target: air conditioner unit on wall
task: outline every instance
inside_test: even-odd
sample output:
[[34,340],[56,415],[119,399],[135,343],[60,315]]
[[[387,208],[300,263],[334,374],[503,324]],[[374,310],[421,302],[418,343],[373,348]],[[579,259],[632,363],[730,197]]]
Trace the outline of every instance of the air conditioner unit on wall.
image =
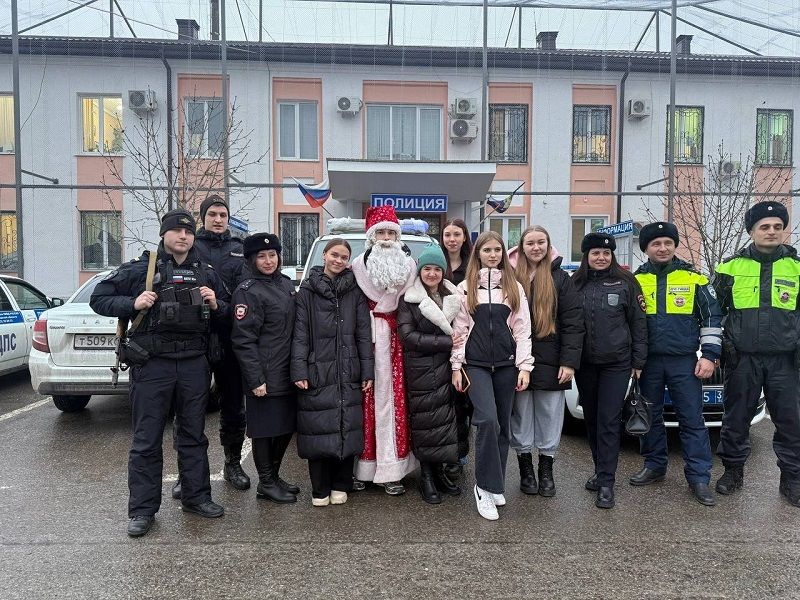
[[723,160],[719,162],[718,172],[720,177],[724,179],[730,179],[738,176],[741,170],[741,161]]
[[452,108],[452,116],[459,118],[468,118],[474,116],[478,111],[476,98],[455,98]]
[[363,103],[361,99],[357,97],[340,97],[337,101],[337,111],[343,116],[354,116],[359,113],[363,105]]
[[461,119],[455,119],[450,121],[450,137],[452,142],[465,142],[470,143],[478,136],[478,122],[473,120]]
[[652,112],[651,103],[649,99],[635,98],[628,101],[628,106],[627,115],[629,119],[641,119],[650,116]]
[[155,111],[157,107],[155,92],[148,90],[128,90],[128,106],[130,109],[138,114],[143,114]]

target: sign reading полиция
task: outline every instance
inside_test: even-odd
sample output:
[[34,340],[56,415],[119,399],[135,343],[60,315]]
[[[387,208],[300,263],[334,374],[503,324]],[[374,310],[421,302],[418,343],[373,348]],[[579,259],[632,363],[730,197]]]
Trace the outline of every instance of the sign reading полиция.
[[426,212],[439,213],[447,211],[448,200],[448,196],[443,194],[420,195],[414,194],[371,194],[371,206],[375,207],[386,206],[392,206],[398,212]]

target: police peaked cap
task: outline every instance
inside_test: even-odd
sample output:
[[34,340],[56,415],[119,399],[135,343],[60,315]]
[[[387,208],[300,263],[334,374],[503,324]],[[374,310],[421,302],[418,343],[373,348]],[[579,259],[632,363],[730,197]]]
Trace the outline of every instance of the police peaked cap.
[[780,218],[783,223],[784,228],[788,227],[789,217],[787,209],[782,203],[775,201],[763,201],[755,204],[749,208],[745,214],[745,223],[746,231],[749,233],[758,221],[765,218],[772,217]]
[[262,232],[250,235],[244,240],[243,249],[243,253],[246,258],[263,250],[274,250],[280,255],[282,248],[279,238],[275,234]]
[[196,223],[191,213],[184,209],[175,209],[168,212],[162,217],[159,236],[163,236],[168,231],[174,229],[185,229],[189,231],[194,235],[196,227]]
[[616,243],[613,236],[603,233],[591,232],[584,237],[581,243],[581,252],[585,254],[592,249],[599,248],[605,248],[609,249],[613,252],[616,248]]
[[677,227],[674,224],[666,222],[655,222],[643,226],[639,235],[639,243],[640,249],[644,252],[651,241],[663,237],[671,238],[675,242],[675,246],[679,247],[679,235]]

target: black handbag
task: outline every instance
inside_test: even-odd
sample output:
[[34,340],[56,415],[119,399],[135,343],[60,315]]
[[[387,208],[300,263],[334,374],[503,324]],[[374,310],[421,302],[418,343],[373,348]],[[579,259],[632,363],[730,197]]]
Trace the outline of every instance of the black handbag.
[[639,382],[637,378],[632,377],[624,403],[622,413],[622,418],[626,433],[635,437],[640,437],[646,435],[650,430],[652,423],[652,404],[640,393]]

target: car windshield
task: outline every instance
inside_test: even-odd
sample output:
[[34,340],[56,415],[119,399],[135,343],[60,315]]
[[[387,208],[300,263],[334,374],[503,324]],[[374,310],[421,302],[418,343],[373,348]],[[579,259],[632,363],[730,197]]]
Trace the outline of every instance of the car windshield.
[[[402,240],[410,249],[412,257],[417,260],[425,247],[431,242],[428,237],[419,239],[411,238]],[[328,240],[319,240],[314,246],[311,260],[308,264],[309,269],[314,266],[321,266],[323,263],[322,255]],[[360,254],[364,252],[365,244],[365,239],[349,239],[347,240],[351,247],[351,260]]]
[[71,303],[89,303],[93,291],[98,283],[104,279],[104,275],[97,274],[82,286],[68,302]]

